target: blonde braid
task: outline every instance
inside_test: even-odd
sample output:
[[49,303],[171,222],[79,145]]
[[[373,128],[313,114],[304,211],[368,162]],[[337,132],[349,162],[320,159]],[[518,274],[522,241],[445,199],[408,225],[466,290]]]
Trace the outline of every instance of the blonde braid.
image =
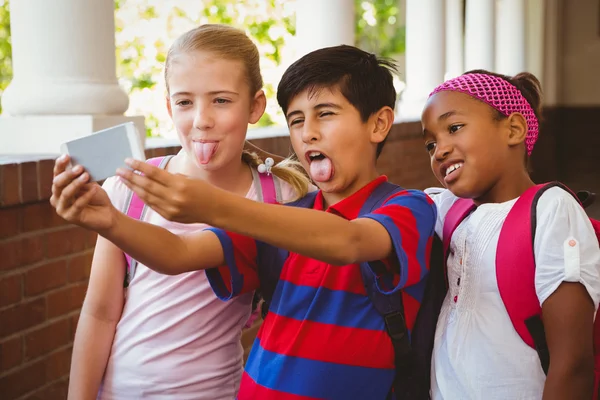
[[[289,157],[272,167],[271,172],[280,179],[291,185],[297,196],[289,201],[293,201],[303,197],[309,192],[310,181],[299,162],[291,157]],[[248,164],[251,167],[256,169],[264,161],[255,152],[251,152],[244,150],[242,154],[242,160]]]

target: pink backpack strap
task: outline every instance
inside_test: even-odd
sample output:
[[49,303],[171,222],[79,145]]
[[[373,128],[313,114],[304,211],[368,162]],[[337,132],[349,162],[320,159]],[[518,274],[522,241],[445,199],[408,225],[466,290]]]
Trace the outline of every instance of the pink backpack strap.
[[[142,220],[146,210],[146,205],[133,191],[129,191],[128,197],[124,206],[123,213],[133,219]],[[125,253],[127,268],[124,285],[124,287],[127,287],[133,278],[137,265],[137,261],[133,259],[127,254]],[[147,160],[147,163],[160,168],[164,168],[168,162],[173,156],[167,156],[163,157],[158,157]]]
[[[548,372],[550,359],[543,324],[542,311],[535,288],[535,255],[534,250],[537,219],[537,204],[539,199],[545,191],[553,187],[559,187],[568,192],[581,203],[577,195],[559,181],[534,186],[522,194],[508,214],[501,231],[498,243],[496,258],[496,273],[499,292],[508,314],[515,329],[524,342],[537,351],[544,372]],[[598,355],[598,344],[600,340],[597,333],[599,328],[597,318],[594,327],[595,351]],[[596,366],[595,375],[595,384],[597,389],[600,378],[600,372]],[[592,219],[592,224],[597,233],[597,229]],[[596,358],[596,365],[600,364],[600,360]],[[596,391],[593,399],[597,398]]]
[[258,201],[271,204],[281,203],[281,199],[280,186],[278,181],[273,174],[260,173],[252,167],[253,180],[257,193]]
[[[443,228],[443,239],[442,237],[444,256],[444,269],[446,264],[449,253],[451,238],[453,234],[462,221],[476,209],[475,203],[470,199],[459,198],[453,204],[446,215]],[[447,273],[445,273],[446,277],[447,280]]]
[[513,326],[519,335],[526,344],[535,349],[536,345],[526,321],[541,316],[541,309],[535,288],[535,268],[534,241],[536,222],[536,215],[535,208],[539,197],[547,189],[546,185],[537,185],[525,191],[515,203],[505,219],[499,237],[496,256],[496,273],[499,292]]

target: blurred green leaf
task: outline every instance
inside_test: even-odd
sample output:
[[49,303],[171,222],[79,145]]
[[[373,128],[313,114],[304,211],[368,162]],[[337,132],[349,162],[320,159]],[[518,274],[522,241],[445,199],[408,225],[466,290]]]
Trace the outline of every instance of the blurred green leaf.
[[[0,97],[12,79],[12,51],[10,35],[10,17],[8,0],[0,3]],[[2,111],[1,104],[0,106],[0,114]]]

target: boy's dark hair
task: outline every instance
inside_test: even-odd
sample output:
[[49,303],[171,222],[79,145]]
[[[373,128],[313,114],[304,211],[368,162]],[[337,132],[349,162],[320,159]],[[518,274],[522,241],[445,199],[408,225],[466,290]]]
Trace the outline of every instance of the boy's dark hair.
[[[313,94],[322,89],[338,87],[343,96],[359,111],[362,121],[366,122],[368,118],[383,107],[388,106],[394,109],[396,100],[396,93],[393,83],[392,71],[397,73],[397,67],[393,61],[381,58],[352,46],[343,45],[333,47],[323,48],[312,52],[304,56],[291,65],[284,74],[278,86],[277,93],[277,100],[284,113],[287,114],[289,104],[294,97],[307,89]],[[384,146],[385,140],[378,145],[376,154],[378,158]]]

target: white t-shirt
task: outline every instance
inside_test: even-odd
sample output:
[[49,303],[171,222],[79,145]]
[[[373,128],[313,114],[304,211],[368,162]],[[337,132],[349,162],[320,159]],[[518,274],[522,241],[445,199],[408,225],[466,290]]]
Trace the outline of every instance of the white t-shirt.
[[[224,303],[216,297],[208,282],[204,270],[169,277],[156,272],[139,263],[126,293],[126,298],[122,315],[117,327],[101,390],[97,399],[106,400],[121,400],[125,399],[230,400],[235,398],[238,390],[242,372],[243,349],[240,343],[241,330],[251,314],[252,292]],[[146,222],[163,227],[176,234],[187,234],[207,228],[205,224],[182,224],[168,221],[149,208],[143,218]],[[122,211],[127,195],[127,188],[118,178],[108,178],[103,185],[116,208]],[[282,201],[288,201],[294,197],[294,188],[279,179]],[[245,198],[257,200],[257,194],[253,183]]]
[[[541,400],[546,378],[536,351],[524,343],[513,327],[500,296],[496,279],[495,259],[498,239],[503,222],[517,199],[505,203],[483,204],[461,223],[452,236],[448,261],[449,290],[442,307],[436,331],[432,365],[432,396],[434,400],[507,400]],[[556,186],[548,190],[540,197],[537,208],[537,226],[534,247],[536,262],[535,286],[540,305],[554,292],[563,281],[583,283],[597,309],[600,298],[600,249],[591,224],[583,209],[570,194]],[[457,198],[447,189],[436,195],[436,189],[428,189],[438,208],[437,234],[441,237],[446,214]],[[571,240],[577,241],[574,247],[566,245]]]

